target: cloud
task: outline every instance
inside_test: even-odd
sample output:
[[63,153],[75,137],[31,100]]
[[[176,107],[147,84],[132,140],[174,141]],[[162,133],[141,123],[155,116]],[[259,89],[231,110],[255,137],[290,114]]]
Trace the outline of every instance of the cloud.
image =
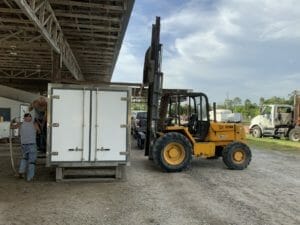
[[261,34],[260,36],[261,40],[265,41],[283,39],[300,38],[300,20],[298,21],[281,21],[272,23],[266,26],[264,30]]
[[[206,61],[212,59],[214,59],[221,56],[225,53],[226,49],[226,45],[219,40],[217,38],[214,32],[209,32],[205,33],[199,32],[201,33],[195,33],[185,37],[186,38],[179,38],[175,40],[175,47],[177,50],[179,55],[189,60],[196,61]],[[201,43],[206,43],[203,45],[199,43]]]
[[132,26],[128,31],[125,46],[122,50],[119,58],[118,71],[124,73],[116,76],[125,79],[129,79],[137,82],[142,80],[142,74],[144,54],[150,43],[151,25],[155,19],[153,15],[161,15],[161,40],[164,48],[163,52],[162,69],[165,75],[164,87],[193,89],[197,91],[205,91],[214,99],[219,102],[225,99],[226,95],[242,97],[244,99],[248,98],[254,101],[258,101],[260,97],[285,96],[297,88],[296,81],[300,76],[300,3],[296,0],[287,0],[283,1],[275,0],[228,0],[200,1],[194,0],[184,1],[176,0],[176,4],[170,0],[163,1],[163,6],[155,5],[154,9],[146,0],[136,1],[138,11],[134,13],[131,22]]
[[132,54],[131,50],[133,46],[127,42],[125,42],[122,47],[118,61],[114,72],[114,76],[112,78],[112,82],[124,82],[141,83],[142,81],[142,77],[143,69],[140,65],[143,63],[143,59],[140,58]]

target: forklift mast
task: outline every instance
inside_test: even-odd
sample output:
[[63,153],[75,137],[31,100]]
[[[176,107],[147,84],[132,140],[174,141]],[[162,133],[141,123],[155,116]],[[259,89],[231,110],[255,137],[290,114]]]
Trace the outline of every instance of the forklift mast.
[[155,139],[157,131],[157,124],[160,117],[159,114],[159,101],[161,97],[162,93],[163,79],[163,74],[161,71],[162,47],[162,45],[160,42],[160,17],[156,17],[156,23],[152,25],[152,32],[151,45],[146,52],[145,57],[143,76],[143,86],[148,88],[148,104],[147,125],[146,136],[145,151],[145,155],[148,156],[150,151],[152,141]]
[[[222,155],[224,163],[231,169],[242,169],[246,168],[251,160],[251,152],[249,148],[243,141],[245,137],[244,129],[243,125],[211,123],[209,116],[209,105],[207,96],[202,92],[192,93],[188,90],[172,89],[163,90],[163,73],[161,72],[162,46],[160,42],[160,17],[156,17],[156,23],[152,25],[152,31],[151,46],[146,50],[143,77],[143,87],[148,87],[148,100],[147,123],[145,142],[145,155],[165,171],[170,172],[179,172],[189,167],[193,156],[200,157],[218,157]],[[189,107],[187,112],[182,110],[187,101]]]
[[[162,46],[160,42],[160,17],[156,17],[156,23],[152,25],[152,31],[151,46],[146,50],[143,75],[143,87],[148,87],[148,100],[147,123],[145,142],[145,155],[151,160],[165,171],[170,172],[179,172],[189,167],[193,156],[209,158],[223,156],[223,160],[228,168],[241,170],[247,167],[251,160],[251,152],[248,146],[243,142],[245,138],[244,127],[241,125],[210,122],[209,113],[209,105],[207,96],[202,92],[195,93],[188,90],[172,89],[163,90],[163,73],[161,72]],[[186,106],[188,101],[188,111],[181,106]]]

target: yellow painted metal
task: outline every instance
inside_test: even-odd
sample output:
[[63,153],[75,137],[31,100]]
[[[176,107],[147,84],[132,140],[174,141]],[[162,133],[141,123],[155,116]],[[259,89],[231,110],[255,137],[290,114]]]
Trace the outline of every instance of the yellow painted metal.
[[241,140],[239,141],[245,142],[246,140],[246,134],[244,125],[240,124],[236,124],[235,127],[236,125],[235,131],[236,129],[236,140]]
[[211,122],[208,134],[206,140],[207,141],[220,142],[235,141],[233,140],[244,142],[246,139],[245,131],[243,125],[239,124],[229,123],[219,123]]
[[170,126],[166,127],[166,129],[164,130],[169,131],[174,131],[182,133],[185,136],[191,141],[192,145],[196,143],[195,139],[194,138],[190,133],[188,130],[188,128],[184,126],[180,126],[174,125],[176,126]]
[[241,164],[245,161],[245,154],[243,150],[238,150],[234,152],[233,155],[233,160],[236,162],[234,163]]
[[[230,123],[217,123],[211,122],[211,125],[209,129],[207,137],[205,138],[205,142],[214,142],[216,146],[225,146],[233,141],[239,141],[244,142],[246,141],[246,137],[243,125]],[[193,146],[196,142],[197,143],[194,137],[189,132],[187,127],[181,126],[168,126],[167,128],[166,126],[166,131],[173,131],[183,133],[181,134],[185,135],[191,142]]]
[[165,147],[163,150],[163,155],[164,159],[168,164],[173,165],[178,165],[184,161],[186,153],[184,147],[180,144],[176,142],[172,142],[165,146]]
[[[181,133],[189,139],[193,147],[193,155],[200,157],[210,157],[215,156],[215,152],[216,146],[224,147],[233,141],[246,142],[246,137],[245,133],[244,126],[240,124],[231,123],[227,123],[211,122],[207,137],[205,138],[204,142],[197,142],[195,138],[192,136],[187,127],[183,126],[177,126],[179,125],[165,127],[167,132],[177,132]],[[238,163],[239,161],[243,162],[245,156],[240,154],[243,154],[242,150],[237,152],[234,160]]]
[[215,147],[216,149],[215,143],[211,142],[199,142],[194,144],[194,155],[197,157],[210,157],[215,156]]

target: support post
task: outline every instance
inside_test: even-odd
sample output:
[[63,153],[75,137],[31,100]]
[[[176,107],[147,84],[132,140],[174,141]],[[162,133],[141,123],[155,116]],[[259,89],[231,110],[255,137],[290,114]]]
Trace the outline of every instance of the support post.
[[61,83],[61,55],[57,53],[54,51],[52,51],[52,67],[51,82],[56,83]]

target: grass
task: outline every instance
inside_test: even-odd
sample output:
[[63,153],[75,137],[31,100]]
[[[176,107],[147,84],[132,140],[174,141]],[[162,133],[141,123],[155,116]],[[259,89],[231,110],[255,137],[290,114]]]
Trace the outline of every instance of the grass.
[[289,151],[293,150],[298,151],[300,152],[300,142],[293,142],[289,140],[279,139],[275,139],[270,137],[259,138],[255,138],[250,135],[247,136],[247,141],[250,147],[260,148],[274,150],[278,150],[282,151],[289,150]]

